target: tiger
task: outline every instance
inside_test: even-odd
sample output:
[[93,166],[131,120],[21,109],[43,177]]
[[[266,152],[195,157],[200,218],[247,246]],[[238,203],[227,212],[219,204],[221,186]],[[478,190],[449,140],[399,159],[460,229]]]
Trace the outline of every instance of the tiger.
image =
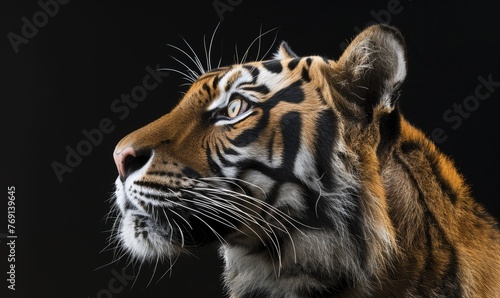
[[299,57],[284,40],[271,58],[218,67],[199,74],[171,112],[120,139],[112,154],[119,174],[116,180],[113,205],[117,211],[115,235],[121,249],[140,262],[171,260],[201,245],[217,245],[223,264],[222,282],[225,296],[233,298],[367,297],[500,297],[500,231],[496,219],[472,197],[470,188],[450,157],[441,152],[424,132],[406,120],[399,106],[400,95],[407,72],[407,47],[400,29],[393,25],[370,25],[355,36],[337,60],[315,55]]

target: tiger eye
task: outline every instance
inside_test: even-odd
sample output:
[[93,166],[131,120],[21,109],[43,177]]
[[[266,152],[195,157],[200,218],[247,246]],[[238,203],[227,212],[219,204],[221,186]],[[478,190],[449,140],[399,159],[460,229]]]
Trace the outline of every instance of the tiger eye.
[[227,113],[228,117],[233,118],[237,116],[238,116],[242,106],[242,100],[238,98],[233,100],[229,103],[229,104],[227,108]]

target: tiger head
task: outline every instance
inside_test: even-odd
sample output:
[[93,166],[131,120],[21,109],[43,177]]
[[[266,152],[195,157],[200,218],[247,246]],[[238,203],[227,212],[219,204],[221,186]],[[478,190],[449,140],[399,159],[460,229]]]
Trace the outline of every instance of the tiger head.
[[174,256],[192,247],[216,241],[221,243],[228,276],[240,269],[237,260],[238,256],[259,256],[285,270],[287,264],[316,264],[316,271],[329,270],[328,265],[346,269],[367,266],[376,271],[380,264],[375,261],[392,254],[396,235],[390,226],[377,168],[389,153],[397,137],[400,114],[397,108],[398,90],[406,75],[405,44],[398,30],[390,26],[376,25],[367,28],[352,41],[338,60],[317,56],[298,57],[284,41],[274,56],[268,60],[233,65],[212,70],[199,76],[173,110],[160,118],[124,137],[117,145],[113,154],[119,174],[116,184],[116,205],[119,210],[117,235],[125,249],[140,260],[157,259]]

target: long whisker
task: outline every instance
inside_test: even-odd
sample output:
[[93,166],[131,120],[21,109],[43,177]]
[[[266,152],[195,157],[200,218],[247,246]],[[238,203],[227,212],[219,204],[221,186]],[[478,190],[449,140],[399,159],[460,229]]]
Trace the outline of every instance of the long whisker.
[[111,265],[118,262],[119,260],[125,256],[125,254],[124,254],[118,258],[111,261],[94,269],[93,270],[93,271],[97,271],[103,268]]
[[[230,195],[230,196],[243,201],[248,204],[263,211],[280,224],[283,228],[276,226],[271,224],[267,221],[260,215],[258,217],[252,216],[255,220],[265,223],[270,229],[268,230],[264,227],[259,222],[255,222],[267,235],[273,244],[275,248],[279,258],[279,263],[281,268],[281,251],[278,238],[273,228],[277,229],[288,235],[292,243],[295,258],[296,260],[295,246],[291,235],[284,224],[282,223],[268,211],[263,209],[260,205],[244,200],[240,197],[242,194],[224,189],[224,190],[215,189],[207,188],[196,188],[200,191],[219,194],[227,196]],[[244,206],[243,204],[233,201],[232,203],[243,207],[246,209],[251,210],[248,206]],[[258,199],[259,203],[264,203]],[[250,215],[249,213],[245,212],[245,214]],[[243,196],[250,197],[245,195]],[[278,272],[279,275],[279,269]]]
[[[201,66],[200,68],[199,59],[198,60],[197,56],[194,56],[197,58],[194,58],[188,54],[185,50],[181,49],[181,48],[171,44],[166,44],[169,46],[177,50],[183,54],[196,66],[201,72],[202,73],[198,73],[188,67],[188,68],[190,71],[190,72],[198,74],[199,77],[203,72],[203,67]],[[184,40],[186,43],[188,42]],[[183,65],[185,65],[184,63]],[[191,49],[192,51],[192,48]]]
[[[207,47],[203,47],[205,48],[206,59],[207,63],[207,71],[211,71],[212,69],[211,58],[211,54],[213,43],[215,36],[216,33],[221,23],[221,21],[219,21],[219,22],[214,30],[214,31],[211,37],[208,50],[208,54],[206,48]],[[204,46],[205,46],[205,38],[204,40]]]
[[158,263],[159,261],[159,257],[157,257],[153,271],[152,275],[147,285],[146,284],[146,288],[149,287],[149,286],[151,283],[153,279],[156,272]]
[[185,243],[184,233],[183,232],[178,223],[174,220],[174,224],[176,225],[181,236],[181,247],[184,247]]
[[235,44],[235,57],[234,55],[235,59],[235,63],[237,64],[240,64],[238,53],[238,50],[236,42]]
[[[236,193],[237,195],[230,193],[229,194],[227,190],[222,190],[207,188],[196,188],[196,190],[203,191],[209,193],[213,195],[223,195],[240,200],[241,198],[237,196],[240,193]],[[258,217],[252,217],[257,220],[265,222],[269,227],[274,227],[279,229],[279,227],[272,225],[265,220],[257,211],[253,210],[248,206],[246,206],[242,203],[241,203],[234,201],[230,203],[234,205],[239,205],[239,206],[249,210],[250,211],[256,214],[254,215]],[[257,204],[253,203],[242,200],[245,203],[258,209],[263,209]],[[264,210],[263,210],[266,214],[268,212]],[[257,221],[254,222],[257,223]],[[248,214],[250,213],[245,213]]]
[[[292,222],[294,222],[299,225],[312,229],[316,229],[314,227],[308,226],[302,223],[291,217],[282,211],[273,206],[266,202],[245,194],[244,194],[227,189],[224,189],[223,192],[225,193],[232,194],[236,196],[241,196],[245,199],[251,200],[257,203],[257,204],[261,204],[268,209],[273,211],[282,218],[287,221],[287,222],[306,236],[302,231],[295,226]],[[243,180],[239,179],[234,180],[241,182],[245,182],[263,191],[261,188]],[[258,205],[254,205],[259,208],[260,208],[269,215],[275,217],[268,210],[263,209]],[[217,191],[217,189],[207,188],[206,187],[205,191]],[[201,179],[206,180],[205,177]],[[229,178],[225,178],[224,181],[226,180]]]
[[[244,200],[237,195],[242,195],[238,193],[232,193],[232,197],[236,199],[242,200],[249,204],[258,208],[268,215],[272,218],[282,226],[282,228],[277,226],[273,225],[267,221],[262,218],[262,220],[270,229],[271,233],[267,232],[265,228],[260,223],[256,223],[262,227],[264,231],[269,237],[269,238],[273,243],[278,253],[279,258],[281,258],[279,243],[277,236],[273,228],[277,229],[282,232],[288,235],[288,236],[291,241],[292,246],[294,253],[295,258],[296,256],[295,251],[295,247],[292,236],[284,224],[279,220],[270,212],[269,212],[260,206],[254,203],[250,203]],[[210,189],[205,189],[205,191],[214,191],[215,193],[219,193],[227,196],[226,191],[222,191]]]
[[174,264],[176,263],[180,255],[178,255],[173,262],[169,256],[169,261],[170,265],[166,272],[160,277],[156,283],[157,285],[158,283],[166,274],[170,272],[170,275],[168,276],[171,276],[173,269]]
[[198,68],[200,72],[200,74],[202,74],[206,73],[206,71],[203,67],[203,65],[201,61],[196,53],[189,43],[183,38],[182,38],[185,43],[194,55],[194,60],[192,57],[191,59],[195,64]]
[[254,39],[250,44],[242,57],[242,59],[241,63],[245,63],[250,50],[253,45],[254,44],[258,41],[265,35],[272,31],[277,29],[278,28],[273,28],[263,33],[259,34],[259,36]]
[[[222,203],[208,197],[195,192],[191,192],[191,193],[201,197],[218,206],[219,210],[204,201],[197,200],[193,200],[193,202],[200,206],[218,211],[222,213],[232,219],[242,224],[250,230],[265,244],[264,240],[263,240],[255,230],[251,228],[247,221],[254,223],[259,225],[256,219],[251,215],[245,212],[238,208],[234,208],[229,209],[228,207],[232,205],[222,204]],[[237,231],[250,237],[250,236],[239,229],[235,226],[232,228]],[[263,227],[262,227],[265,232],[267,230]]]
[[317,218],[319,218],[318,211],[318,205],[320,200],[322,196],[322,190],[320,182],[319,182],[323,177],[325,173],[323,173],[315,182],[317,185],[319,190],[319,194],[317,200],[316,198],[315,207],[315,213]]
[[[192,208],[174,201],[169,202],[172,203],[177,206],[183,208],[192,212],[191,215],[199,220],[207,226],[214,234],[219,240],[222,244],[225,244],[226,242],[221,235],[212,228],[208,223],[198,216],[192,213],[200,213],[204,216],[210,219],[232,228],[234,228],[234,226],[228,224],[227,220],[224,219],[216,214],[203,212],[194,208]],[[179,197],[179,199],[183,200],[185,201],[186,200]]]
[[136,282],[141,271],[142,267],[142,263],[143,265],[142,261],[140,264],[139,262],[139,269],[137,273],[131,286],[131,289],[133,289]]
[[[267,244],[261,236],[252,228],[247,224],[246,219],[249,219],[253,223],[260,227],[263,232],[264,232],[275,248],[275,249],[278,254],[279,264],[281,264],[281,250],[278,238],[276,234],[273,229],[267,229],[259,223],[259,220],[266,224],[269,226],[271,225],[266,221],[259,215],[256,217],[238,208],[238,214],[240,217],[234,217],[230,215],[225,215],[231,217],[241,223],[255,234],[263,244],[267,247]],[[238,231],[248,236],[250,236],[239,229],[234,228]],[[241,219],[241,215],[245,217],[244,221]],[[220,208],[216,210],[221,211]],[[271,252],[271,257],[273,255]],[[211,199],[205,196],[204,197]],[[218,199],[222,200],[221,198]]]
[[237,182],[243,183],[250,186],[260,190],[263,195],[266,196],[265,192],[262,188],[257,185],[239,178],[219,177],[203,177],[205,178],[201,178],[198,180],[193,180],[196,181],[202,182],[206,181],[210,181],[223,182],[228,183],[238,188],[242,191],[244,192],[244,190]]
[[[196,187],[196,191],[221,195],[231,198],[233,198],[232,203],[249,210],[253,210],[250,207],[256,208],[275,222],[279,224],[279,226],[272,224],[268,221],[263,219],[262,217],[258,217],[257,220],[261,221],[268,226],[271,230],[272,235],[266,232],[271,240],[275,237],[277,237],[273,230],[276,229],[284,233],[288,236],[293,251],[295,262],[297,262],[296,248],[295,245],[294,240],[285,223],[292,227],[306,237],[308,237],[297,225],[303,226],[312,229],[316,229],[302,223],[291,217],[287,214],[266,202],[251,196],[247,195],[243,189],[238,183],[246,183],[264,192],[261,188],[247,181],[238,178],[216,177],[211,177],[207,178],[200,178],[201,181],[210,182],[222,182],[234,185],[242,191],[243,193],[233,191],[229,189],[217,187]],[[275,247],[279,255],[280,247]],[[258,225],[265,229],[259,222]],[[238,203],[235,201],[240,201],[243,203]],[[242,204],[248,204],[246,206]]]
[[[257,60],[261,61],[268,55],[270,51],[274,49],[274,46],[277,40],[278,36],[278,32],[276,32],[276,33],[273,40],[271,44],[268,48],[268,49],[265,53],[260,60],[258,58]],[[276,27],[275,29],[277,29]]]
[[[176,69],[170,68],[161,68],[158,70],[169,71],[175,73],[177,73],[183,76],[183,78],[191,83],[193,83],[196,81],[196,77],[194,77],[192,73],[186,73]],[[188,71],[190,71],[189,69]]]
[[[241,223],[256,235],[263,244],[267,247],[266,243],[254,229],[250,227],[247,221],[249,221],[261,227],[263,232],[267,235],[274,247],[278,255],[280,267],[281,267],[281,250],[277,236],[272,228],[267,229],[261,225],[258,221],[265,223],[270,226],[268,222],[257,213],[257,217],[234,206],[235,203],[243,207],[243,204],[237,202],[229,202],[217,196],[211,198],[195,191],[183,190],[185,192],[200,198],[204,199],[204,201],[196,199],[191,199],[189,200],[180,198],[180,199],[190,203],[194,203],[199,207],[204,208],[206,212],[201,212],[195,209],[189,209],[191,210],[200,212],[202,215],[207,216],[207,209],[209,210],[210,218],[235,230],[248,236],[250,236],[232,224],[227,225],[227,220],[213,213],[220,213]],[[247,207],[244,208],[251,210]],[[287,232],[285,228],[284,232]]]
[[260,53],[262,42],[262,23],[259,30],[258,42],[257,53],[255,60],[257,60],[258,62]]
[[[183,62],[179,59],[176,58],[172,56],[169,56],[172,58],[180,64],[184,66],[188,72],[189,73],[184,75],[187,76],[192,79],[195,80],[200,76],[200,74],[191,69],[187,64]],[[161,68],[160,70],[162,70]]]
[[[169,226],[170,230],[173,231],[173,227],[168,216],[167,215],[164,208],[161,208]],[[172,242],[173,234],[171,231],[170,236],[170,242]]]

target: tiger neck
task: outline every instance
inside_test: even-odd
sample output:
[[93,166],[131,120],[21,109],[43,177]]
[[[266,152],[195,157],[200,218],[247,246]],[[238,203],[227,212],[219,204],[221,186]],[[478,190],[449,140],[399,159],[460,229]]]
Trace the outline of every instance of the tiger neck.
[[355,292],[360,295],[364,292],[362,288],[354,289],[353,285],[356,284],[348,274],[323,271],[326,269],[308,268],[296,262],[289,262],[289,260],[282,260],[281,264],[270,256],[268,250],[259,250],[250,251],[244,247],[230,246],[226,246],[221,247],[220,251],[225,261],[225,270],[223,275],[227,291],[231,294],[231,297],[284,297],[291,298],[314,297],[354,297]]
[[[392,140],[386,135],[377,150],[370,149],[368,145],[356,147],[357,161],[350,160],[346,168],[351,168],[360,183],[351,187],[348,192],[340,195],[323,194],[318,202],[318,193],[309,193],[305,199],[318,204],[316,212],[308,212],[315,220],[308,223],[321,229],[302,229],[303,233],[297,231],[276,239],[277,243],[269,242],[267,246],[260,244],[254,246],[236,245],[224,245],[221,250],[226,266],[224,275],[227,286],[231,292],[240,295],[252,293],[260,297],[273,297],[285,294],[285,297],[323,296],[334,293],[338,297],[361,297],[373,288],[392,281],[382,280],[378,277],[387,276],[387,269],[396,262],[401,262],[398,248],[410,248],[412,240],[417,238],[423,227],[414,226],[423,210],[415,210],[413,220],[408,220],[408,215],[400,214],[401,210],[412,210],[419,195],[415,178],[407,177],[418,172],[412,170],[410,154],[434,154],[435,147],[425,138],[424,134],[407,123],[404,119],[398,117],[389,121],[398,121],[401,126]],[[279,246],[279,252],[273,252],[273,246]],[[321,210],[329,210],[321,215],[317,218]],[[348,173],[342,173],[338,176],[344,176]],[[349,205],[348,201],[357,203]],[[343,214],[348,210],[349,215]],[[432,176],[432,172],[425,174]]]
[[[227,287],[233,295],[247,297],[329,297],[333,294],[337,297],[362,297],[367,293],[376,270],[379,266],[373,259],[390,251],[380,247],[388,245],[384,240],[372,241],[374,237],[382,238],[386,235],[375,234],[374,230],[383,230],[378,228],[368,231],[363,230],[364,224],[352,217],[347,224],[343,214],[351,206],[338,206],[343,203],[358,199],[368,194],[354,193],[355,199],[344,194],[342,198],[333,196],[322,197],[318,203],[320,211],[313,216],[313,220],[305,223],[317,228],[309,228],[303,227],[301,231],[293,230],[291,234],[281,235],[265,245],[258,239],[250,245],[247,243],[229,244],[222,246],[220,251],[225,263],[224,279]],[[316,203],[319,194],[314,192],[309,194],[306,200]],[[320,213],[325,210],[333,210],[330,214]],[[353,216],[358,216],[361,211],[357,210]],[[371,239],[369,243],[363,239]],[[367,206],[358,206],[363,209]],[[381,253],[378,249],[386,251]]]

